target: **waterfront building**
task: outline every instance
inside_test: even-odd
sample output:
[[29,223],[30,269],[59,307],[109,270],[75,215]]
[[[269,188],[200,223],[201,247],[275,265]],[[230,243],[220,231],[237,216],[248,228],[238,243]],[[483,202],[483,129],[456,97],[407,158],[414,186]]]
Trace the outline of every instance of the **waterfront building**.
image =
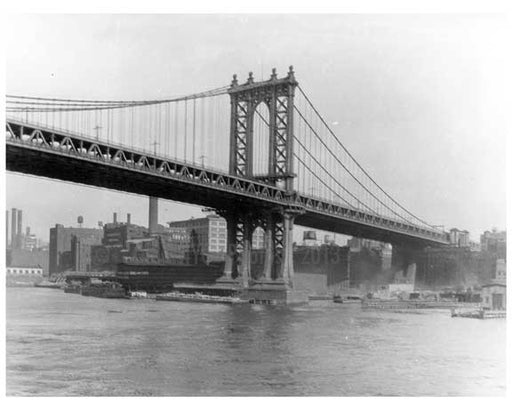
[[6,274],[7,276],[18,275],[32,275],[43,276],[43,268],[39,266],[12,266],[6,268]]
[[97,245],[97,238],[93,237],[81,237],[73,235],[71,239],[71,250],[68,257],[67,252],[63,253],[66,255],[61,260],[66,260],[69,256],[70,262],[64,264],[71,267],[69,268],[77,272],[88,272],[92,270],[92,259],[91,250],[92,246]]
[[48,249],[40,249],[36,248],[31,250],[25,249],[7,249],[6,265],[7,267],[24,266],[33,266],[42,267],[44,275],[48,275],[49,271],[49,253]]
[[483,285],[481,293],[482,305],[484,309],[497,310],[506,310],[506,283],[488,283],[490,284]]
[[131,239],[127,241],[127,254],[129,257],[146,260],[147,262],[153,261],[157,261],[165,259],[165,256],[161,244],[161,240],[159,236],[155,236],[143,238]]
[[91,245],[90,249],[91,259],[91,271],[116,271],[118,264],[122,262],[123,250],[122,246],[106,246],[101,244],[99,245]]
[[495,276],[497,260],[495,255],[489,252],[474,252],[468,247],[454,247],[436,248],[427,248],[422,252],[417,255],[417,265],[416,284],[423,288],[432,289],[441,289],[445,287],[460,287],[465,288],[469,286],[478,286],[489,282]]
[[465,230],[460,230],[456,228],[452,228],[449,234],[450,244],[455,247],[470,247],[469,231]]
[[496,271],[493,279],[488,283],[482,286],[481,296],[482,300],[482,304],[485,309],[498,310],[506,310],[506,261],[503,259],[498,259],[496,263]]
[[147,237],[149,232],[147,228],[145,227],[129,223],[120,223],[116,221],[116,222],[105,224],[103,228],[103,237],[102,244],[106,246],[120,246],[126,249],[127,245],[127,241]]
[[49,263],[49,274],[59,273],[67,270],[74,269],[74,265],[71,251],[72,249],[72,238],[75,237],[83,244],[93,245],[94,244],[101,244],[103,236],[103,230],[91,228],[81,228],[65,227],[60,224],[56,224],[56,226],[50,229]]
[[[187,220],[170,222],[168,231],[170,236],[170,241],[174,241],[179,252],[186,253],[190,246],[192,231],[197,235],[198,246],[201,252],[205,254],[225,254],[227,247],[227,237],[226,222],[224,218],[214,214],[211,214],[203,218],[192,218]],[[252,243],[253,249],[262,249],[264,246],[264,233],[261,228],[257,228],[254,233]]]
[[480,243],[482,251],[496,254],[498,258],[502,259],[506,259],[506,231],[497,231],[497,229],[493,229],[492,231],[485,231],[480,237]]
[[506,260],[504,259],[497,259],[496,264],[496,269],[495,280],[501,282],[506,283]]
[[145,252],[142,255],[140,246],[138,254],[133,245],[141,241],[154,242],[154,239],[149,237],[148,228],[131,223],[131,217],[128,213],[126,222],[119,222],[117,218],[117,213],[114,213],[112,222],[104,224],[101,230],[98,230],[101,235],[99,242],[96,237],[90,238],[74,236],[73,239],[72,251],[70,255],[72,269],[79,272],[94,271],[116,271],[118,264],[122,262],[122,257],[130,254],[130,248],[133,255],[141,257],[154,257],[148,254],[148,250],[144,248]]

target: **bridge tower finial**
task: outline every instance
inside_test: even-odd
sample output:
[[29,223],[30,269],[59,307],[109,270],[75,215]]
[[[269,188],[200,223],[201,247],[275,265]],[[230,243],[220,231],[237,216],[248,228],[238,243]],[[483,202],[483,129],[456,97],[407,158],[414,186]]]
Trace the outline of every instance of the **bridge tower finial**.
[[272,68],[272,73],[270,78],[271,80],[275,80],[277,79],[277,75],[276,68]]
[[289,68],[288,77],[289,79],[294,81],[295,80],[294,71],[293,65],[290,65]]
[[251,72],[253,71],[249,72],[249,76],[247,82],[247,84],[252,84],[254,83],[253,72]]
[[238,84],[237,74],[233,74],[233,78],[231,84],[232,87],[239,85]]

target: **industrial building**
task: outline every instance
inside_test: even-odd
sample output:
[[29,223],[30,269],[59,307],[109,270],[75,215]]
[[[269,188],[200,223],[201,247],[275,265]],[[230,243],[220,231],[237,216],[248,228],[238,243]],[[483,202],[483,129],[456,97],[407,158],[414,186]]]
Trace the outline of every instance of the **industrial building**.
[[20,209],[12,208],[11,212],[6,211],[6,266],[10,268],[17,267],[24,267],[24,269],[32,269],[41,270],[44,274],[48,274],[49,270],[49,257],[47,249],[42,249],[38,246],[39,242],[36,236],[30,232],[30,227],[26,227],[25,233],[23,233],[23,211]]
[[148,228],[131,223],[131,216],[128,212],[126,223],[120,222],[117,219],[117,213],[113,213],[113,222],[103,225],[103,235],[102,244],[106,246],[119,246],[123,248],[127,248],[127,241],[134,239],[142,238],[148,236],[149,232]]
[[26,227],[26,231],[25,235],[23,239],[23,249],[29,250],[30,251],[35,250],[38,246],[38,241],[36,235],[30,233],[30,227]]
[[[23,211],[20,209],[12,208],[11,213],[11,218],[9,218],[9,211],[6,209],[6,246],[10,249],[24,249],[31,250],[37,248],[37,240],[36,236],[30,233],[30,227],[26,227],[26,234],[23,233]],[[9,219],[11,222],[9,225]]]
[[75,236],[81,245],[89,245],[101,244],[103,237],[103,230],[92,228],[85,228],[65,227],[60,224],[56,224],[54,228],[50,228],[49,263],[49,275],[63,272],[67,270],[74,269],[75,265],[72,256],[72,240]]
[[27,266],[13,266],[11,267],[7,267],[6,270],[6,274],[7,276],[16,275],[32,275],[43,276],[43,269],[39,267]]

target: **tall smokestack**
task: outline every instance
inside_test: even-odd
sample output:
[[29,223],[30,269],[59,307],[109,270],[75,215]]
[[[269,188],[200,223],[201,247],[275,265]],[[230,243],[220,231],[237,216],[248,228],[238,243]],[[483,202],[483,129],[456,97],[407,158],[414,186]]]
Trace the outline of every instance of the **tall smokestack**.
[[7,247],[9,243],[9,212],[10,211],[6,210],[6,220],[5,224],[6,240],[5,244],[6,246]]
[[158,198],[154,197],[150,197],[149,200],[149,233],[152,234],[156,233],[158,225]]
[[113,223],[116,224],[117,222],[117,214],[115,211],[113,214]]
[[16,208],[12,208],[11,213],[11,247],[12,249],[16,248],[17,241],[16,240],[16,222],[17,210]]
[[128,225],[131,224],[131,214],[129,213],[127,213],[127,223]]
[[17,248],[21,248],[22,246],[22,235],[23,237],[22,228],[22,209],[18,210],[17,221]]

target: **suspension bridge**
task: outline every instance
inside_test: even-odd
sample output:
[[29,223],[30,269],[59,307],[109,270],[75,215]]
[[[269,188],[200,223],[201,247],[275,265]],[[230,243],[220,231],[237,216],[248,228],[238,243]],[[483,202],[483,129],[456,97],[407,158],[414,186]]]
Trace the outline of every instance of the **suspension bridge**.
[[265,230],[265,266],[262,280],[293,287],[292,229],[293,224],[391,243],[397,249],[420,249],[426,246],[440,246],[448,243],[446,233],[432,226],[405,208],[382,187],[375,180],[352,155],[297,82],[292,66],[286,76],[278,78],[275,68],[267,81],[255,81],[252,74],[242,84],[234,74],[231,85],[185,96],[154,100],[89,100],[7,95],[6,144],[7,170],[113,189],[183,202],[212,208],[227,220],[227,253],[224,271],[226,278],[240,277],[245,286],[251,281],[250,262],[252,232],[259,226]]

